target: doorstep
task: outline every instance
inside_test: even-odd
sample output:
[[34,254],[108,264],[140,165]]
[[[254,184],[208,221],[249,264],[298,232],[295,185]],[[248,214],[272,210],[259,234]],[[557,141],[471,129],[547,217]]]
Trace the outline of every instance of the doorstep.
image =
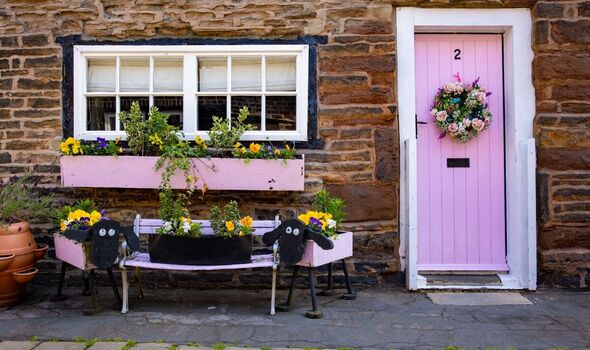
[[464,273],[432,273],[424,272],[417,275],[417,289],[430,290],[506,290],[523,289],[518,280],[514,275],[503,273],[490,274]]

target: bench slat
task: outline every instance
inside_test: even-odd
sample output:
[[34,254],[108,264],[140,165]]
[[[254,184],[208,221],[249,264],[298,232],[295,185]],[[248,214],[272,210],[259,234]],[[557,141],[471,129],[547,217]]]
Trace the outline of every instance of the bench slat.
[[209,271],[218,270],[241,269],[264,267],[273,267],[273,258],[272,254],[255,255],[252,262],[244,264],[218,265],[178,265],[172,264],[154,263],[150,261],[148,253],[139,253],[135,259],[125,261],[125,266],[133,267],[137,267],[149,269],[171,270],[188,271]]

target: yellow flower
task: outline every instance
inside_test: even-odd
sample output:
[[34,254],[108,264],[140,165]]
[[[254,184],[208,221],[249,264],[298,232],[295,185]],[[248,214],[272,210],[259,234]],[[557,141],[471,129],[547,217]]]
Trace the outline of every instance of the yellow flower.
[[204,140],[199,136],[196,136],[195,139],[195,141],[197,144],[198,145],[205,149],[209,148],[208,147]]
[[306,214],[302,214],[298,216],[298,219],[305,223],[307,225],[309,224],[310,218],[310,214],[309,216],[306,212]]
[[242,231],[239,231],[238,236],[241,237],[245,235]]
[[115,144],[119,144],[120,140],[121,142],[121,137],[117,137],[115,140]]
[[249,216],[245,216],[240,220],[240,224],[245,227],[247,228],[251,228],[253,224],[253,221],[251,217]]
[[163,143],[159,135],[155,134],[149,136],[149,140],[151,143],[151,144],[159,146],[163,144]]
[[239,142],[236,142],[233,147],[235,149],[239,148],[243,145]]
[[97,211],[92,211],[94,212],[90,213],[90,223],[89,221],[90,226],[94,225],[96,222],[100,221],[100,220],[102,217],[101,213]]
[[250,151],[254,152],[252,153],[257,153],[259,152],[261,147],[260,144],[255,143],[251,143],[249,146]]
[[225,224],[227,230],[231,232],[235,229],[235,226],[233,222],[231,221],[226,221]]
[[180,218],[181,222],[185,223],[185,222],[190,224],[191,223],[191,219],[187,217],[182,217]]
[[281,153],[279,149],[275,149],[274,152],[274,154],[278,156],[278,155],[282,154]]
[[120,146],[118,150],[120,154],[121,153],[123,152],[123,148],[121,147]]
[[61,221],[60,225],[60,229],[61,231],[65,231],[67,227],[67,223],[68,223],[66,220],[62,220],[64,221]]
[[70,221],[78,221],[82,218],[90,218],[90,214],[83,210],[79,209],[69,213],[68,216],[67,220]]
[[247,153],[247,151],[245,147],[241,147],[240,150],[241,153],[243,154]]
[[285,144],[285,146],[286,150],[290,150],[291,149],[289,145],[287,144]]

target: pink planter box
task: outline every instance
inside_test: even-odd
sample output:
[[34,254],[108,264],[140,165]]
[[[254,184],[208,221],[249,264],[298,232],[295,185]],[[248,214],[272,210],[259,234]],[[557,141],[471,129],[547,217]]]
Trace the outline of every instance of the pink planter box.
[[353,256],[353,236],[352,232],[344,232],[346,233],[339,234],[337,238],[330,238],[334,243],[334,248],[330,250],[325,250],[319,247],[316,243],[311,240],[307,241],[303,259],[296,265],[308,267],[317,267],[329,263]]
[[[280,160],[268,160],[254,159],[246,163],[243,159],[220,158],[196,158],[192,160],[200,189],[205,182],[209,190],[250,190],[273,191],[304,191],[304,159]],[[158,157],[125,156],[63,156],[60,158],[62,187],[126,188],[144,189],[149,188],[158,188],[161,180],[161,173],[154,170]],[[185,189],[186,185],[183,174],[178,173],[171,180],[172,187],[176,189]]]
[[71,265],[83,270],[88,270],[96,268],[89,260],[86,255],[85,250],[83,244],[69,239],[58,233],[54,233],[54,240],[56,257],[61,260]]

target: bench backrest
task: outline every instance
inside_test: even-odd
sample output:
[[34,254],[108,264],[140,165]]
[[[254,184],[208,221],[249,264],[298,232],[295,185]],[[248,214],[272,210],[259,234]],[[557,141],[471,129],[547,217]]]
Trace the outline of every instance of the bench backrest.
[[[159,219],[144,219],[138,214],[134,222],[134,232],[139,236],[142,234],[157,234],[157,230],[163,225],[163,220]],[[278,214],[274,220],[253,220],[253,227],[255,230],[253,234],[257,236],[261,236],[279,226],[281,224]],[[212,235],[214,233],[209,220],[192,220],[193,223],[200,223],[202,228],[202,233],[205,235]]]

